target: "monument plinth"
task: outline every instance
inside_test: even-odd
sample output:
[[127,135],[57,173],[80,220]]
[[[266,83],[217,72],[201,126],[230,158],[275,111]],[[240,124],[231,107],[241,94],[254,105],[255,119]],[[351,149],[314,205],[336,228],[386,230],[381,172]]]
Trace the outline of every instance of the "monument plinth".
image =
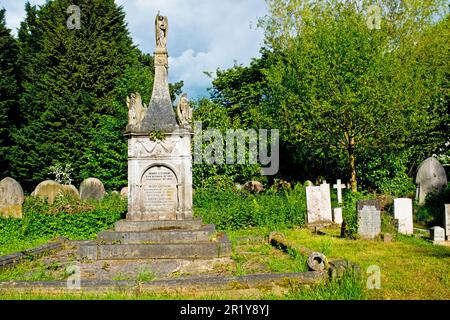
[[191,142],[193,134],[191,124],[192,112],[185,94],[181,96],[176,115],[171,101],[168,80],[168,58],[167,45],[168,23],[167,18],[157,14],[155,21],[156,50],[154,54],[155,74],[152,96],[147,108],[138,92],[127,99],[129,121],[126,130],[128,141],[128,213],[125,221],[119,221],[114,231],[100,233],[97,241],[80,245],[79,254],[81,258],[104,260],[114,259],[177,258],[209,258],[229,256],[231,252],[231,245],[225,235],[215,236],[215,227],[211,225],[205,226],[202,221],[193,219],[192,204],[193,200],[192,183],[192,165]]

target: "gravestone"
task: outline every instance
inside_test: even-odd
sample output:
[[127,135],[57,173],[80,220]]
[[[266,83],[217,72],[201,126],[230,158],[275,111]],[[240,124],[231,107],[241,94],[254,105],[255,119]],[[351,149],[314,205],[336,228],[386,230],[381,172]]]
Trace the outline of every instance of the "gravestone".
[[438,160],[435,157],[431,157],[422,162],[417,171],[416,179],[417,189],[418,187],[417,195],[419,199],[419,203],[422,204],[425,202],[426,195],[431,192],[437,192],[441,191],[443,187],[447,185],[447,176],[444,168]]
[[337,224],[342,224],[343,221],[342,208],[334,208],[333,213],[333,222]]
[[445,240],[445,230],[442,228],[437,226],[430,228],[430,238],[434,245],[435,244],[442,244]]
[[[154,76],[152,97],[147,107],[137,92],[127,99],[128,109],[128,123],[125,134],[128,140],[128,211],[125,219],[116,223],[114,231],[105,231],[98,235],[97,241],[86,242],[79,246],[78,255],[80,259],[101,260],[168,259],[194,259],[228,257],[231,253],[231,244],[225,234],[216,234],[214,225],[204,225],[201,220],[193,217],[192,157],[191,150],[193,131],[191,125],[192,110],[185,95],[180,101],[177,120],[171,101],[168,79],[168,54],[166,45],[167,41],[168,22],[167,18],[158,14],[155,20],[156,49],[154,53]],[[80,191],[83,199],[83,190],[80,186]]]
[[342,189],[345,189],[346,187],[346,185],[341,183],[341,181],[339,178],[337,181],[337,184],[333,185],[333,188],[336,189],[337,189],[337,198],[338,204],[342,204]]
[[53,204],[55,200],[58,195],[62,195],[64,194],[64,190],[62,185],[52,180],[48,180],[42,182],[36,186],[35,190],[32,192],[31,196],[45,198],[49,204]]
[[357,205],[358,221],[358,233],[362,239],[375,239],[380,235],[381,231],[381,206],[379,200],[365,200],[361,201],[358,201]]
[[0,216],[6,217],[17,218],[22,218],[22,205],[25,199],[23,190],[19,183],[12,178],[8,177],[0,181]]
[[409,235],[413,235],[413,213],[412,200],[407,198],[403,198],[401,199],[394,199],[394,218],[398,220],[398,232],[402,234]]
[[319,222],[331,222],[332,220],[331,200],[330,189],[330,185],[326,183],[321,184],[323,185],[317,186],[306,187],[307,213],[307,223],[309,224]]
[[125,188],[122,188],[120,192],[120,196],[123,198],[128,198],[128,189],[129,191],[128,187],[123,187]]
[[450,241],[450,204],[445,204],[444,221],[444,227],[446,236],[446,240],[449,241]]
[[83,200],[95,200],[99,201],[102,200],[106,193],[103,184],[99,179],[93,178],[88,178],[83,181],[80,186],[80,198]]
[[80,195],[78,189],[73,185],[63,185],[62,184],[63,192],[65,195],[77,200],[80,199]]

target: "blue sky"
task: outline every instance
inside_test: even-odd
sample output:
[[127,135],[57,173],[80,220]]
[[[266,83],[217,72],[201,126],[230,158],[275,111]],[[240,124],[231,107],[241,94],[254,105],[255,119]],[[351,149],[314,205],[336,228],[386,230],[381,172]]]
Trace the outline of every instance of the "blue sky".
[[[206,88],[211,87],[211,79],[204,75],[203,71],[214,72],[217,68],[224,69],[231,67],[235,61],[239,64],[247,65],[253,57],[259,57],[259,50],[263,43],[263,31],[256,28],[257,19],[265,15],[267,11],[264,0],[116,0],[116,3],[124,7],[129,30],[134,41],[145,53],[152,53],[155,45],[154,34],[154,18],[159,9],[169,20],[169,37],[168,41],[169,59],[169,80],[172,82],[184,80],[184,90],[192,98],[207,95]],[[24,7],[27,0],[0,0],[0,6],[6,9],[6,22],[15,35],[19,26],[24,17]],[[30,0],[31,4],[42,5],[46,0]]]

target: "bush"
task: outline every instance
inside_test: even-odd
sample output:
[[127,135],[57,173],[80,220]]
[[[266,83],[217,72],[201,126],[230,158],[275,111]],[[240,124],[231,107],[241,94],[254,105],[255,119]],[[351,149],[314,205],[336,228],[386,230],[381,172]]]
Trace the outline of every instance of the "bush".
[[297,184],[292,190],[283,190],[279,191],[271,190],[261,194],[253,194],[246,191],[234,191],[230,189],[223,189],[219,190],[211,188],[198,189],[194,198],[194,205],[195,215],[203,218],[206,223],[213,223],[221,230],[229,230],[244,229],[252,227],[268,227],[272,228],[291,227],[297,225],[301,226],[305,224],[306,212],[306,197],[304,189],[301,184]]
[[9,251],[14,250],[14,243],[18,243],[18,250],[22,250],[22,243],[27,241],[31,243],[35,240],[49,240],[55,237],[62,236],[66,237],[72,240],[93,239],[101,231],[111,228],[115,222],[123,218],[127,210],[127,201],[123,199],[118,195],[108,195],[101,202],[91,201],[93,202],[76,201],[66,197],[58,197],[54,204],[50,205],[43,199],[28,197],[24,205],[24,216],[22,220],[0,218],[0,247],[7,245]]

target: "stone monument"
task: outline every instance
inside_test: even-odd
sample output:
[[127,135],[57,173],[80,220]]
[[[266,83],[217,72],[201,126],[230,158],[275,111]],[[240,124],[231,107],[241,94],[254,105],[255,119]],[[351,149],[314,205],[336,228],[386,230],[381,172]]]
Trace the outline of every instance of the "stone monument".
[[331,205],[330,185],[325,182],[319,186],[310,186],[306,187],[307,213],[307,222],[308,224],[324,222],[331,222],[333,221]]
[[413,211],[412,200],[407,198],[402,198],[400,199],[394,199],[394,218],[398,220],[398,232],[402,234],[409,235],[413,235]]
[[444,219],[444,227],[446,236],[446,240],[449,241],[450,241],[450,204],[445,204]]
[[191,142],[193,134],[191,127],[192,112],[186,95],[182,95],[177,109],[178,120],[171,102],[168,80],[168,54],[167,49],[168,19],[158,13],[155,20],[156,49],[154,55],[155,75],[152,96],[148,106],[143,103],[138,93],[133,94],[127,100],[129,120],[125,133],[128,139],[128,211],[126,220],[118,222],[114,231],[99,233],[98,242],[85,243],[78,248],[80,258],[106,260],[110,259],[185,258],[213,258],[231,255],[231,244],[224,234],[216,235],[214,225],[203,225],[201,220],[193,218],[192,203],[193,203]]
[[375,239],[380,235],[381,231],[381,206],[379,200],[365,200],[361,201],[358,201],[357,205],[358,223],[358,233],[362,239]]
[[437,159],[433,157],[431,157],[422,162],[418,169],[416,177],[417,191],[417,196],[421,205],[425,202],[426,195],[431,192],[437,192],[441,191],[443,187],[447,185],[447,177],[445,169]]
[[0,181],[0,216],[6,217],[17,218],[22,218],[22,205],[25,199],[23,190],[19,183],[15,180],[9,177],[7,177]]

